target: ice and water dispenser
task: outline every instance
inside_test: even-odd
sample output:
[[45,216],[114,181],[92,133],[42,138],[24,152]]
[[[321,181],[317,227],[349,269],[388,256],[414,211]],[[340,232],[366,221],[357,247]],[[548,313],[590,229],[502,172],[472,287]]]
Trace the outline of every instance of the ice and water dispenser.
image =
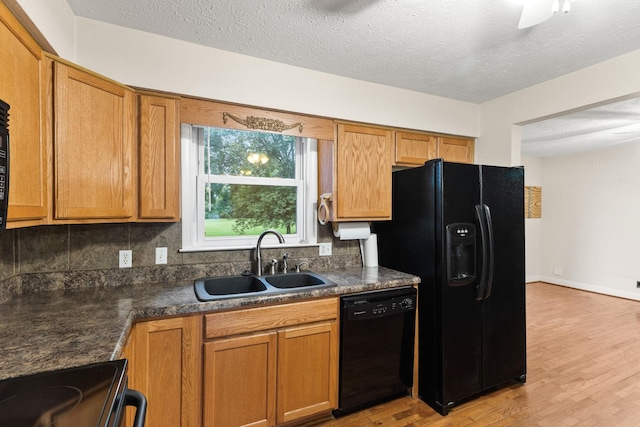
[[462,286],[472,283],[476,277],[476,271],[475,228],[474,224],[466,223],[454,223],[446,226],[446,252],[447,284],[450,286]]

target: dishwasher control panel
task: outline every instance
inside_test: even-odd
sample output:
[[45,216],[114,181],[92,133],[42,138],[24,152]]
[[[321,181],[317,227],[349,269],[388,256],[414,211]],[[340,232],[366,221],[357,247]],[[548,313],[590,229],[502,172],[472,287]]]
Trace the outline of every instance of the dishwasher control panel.
[[378,292],[370,294],[362,294],[355,296],[343,298],[343,303],[346,310],[347,320],[355,320],[402,314],[406,312],[415,310],[416,302],[416,297],[415,290],[411,289],[400,293],[396,291]]

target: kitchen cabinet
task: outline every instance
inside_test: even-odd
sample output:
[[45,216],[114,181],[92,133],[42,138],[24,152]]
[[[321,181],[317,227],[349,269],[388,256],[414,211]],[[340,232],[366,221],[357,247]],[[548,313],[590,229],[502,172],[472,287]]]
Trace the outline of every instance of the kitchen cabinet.
[[472,164],[474,161],[474,140],[469,138],[439,136],[438,139],[438,157],[450,162],[467,163]]
[[275,424],[276,381],[276,332],[269,332],[208,342],[204,344],[204,383],[203,408],[204,426],[240,426],[245,425],[270,426]]
[[278,367],[277,371],[278,381],[277,417],[279,423],[292,421],[321,412],[327,412],[335,408],[337,404],[337,393],[333,392],[337,387],[337,368],[338,364],[336,344],[338,333],[336,320],[322,323],[284,329],[278,332]]
[[139,112],[138,116],[139,144],[138,154],[139,162],[139,199],[138,220],[159,222],[163,221],[172,222],[179,221],[180,217],[179,191],[180,183],[179,162],[180,158],[179,117],[179,98],[149,93],[141,93],[139,97]]
[[474,140],[469,138],[457,137],[441,136],[433,134],[413,132],[397,131],[395,143],[395,166],[422,166],[426,161],[437,158],[442,158],[446,161],[462,163],[473,163],[474,157]]
[[44,224],[48,214],[48,159],[47,140],[44,135],[46,89],[48,85],[45,79],[43,53],[39,45],[4,5],[0,2],[0,64],[2,64],[0,74],[0,97],[10,105],[9,116],[10,146],[10,178],[8,219],[7,228]]
[[279,305],[205,314],[203,425],[207,427],[222,425],[237,425],[270,426],[294,421],[328,412],[337,406],[338,344],[337,313],[338,307],[337,297]]
[[83,69],[77,68],[72,64],[55,60],[54,65],[54,138],[53,142],[54,160],[54,220],[62,220],[100,222],[130,221],[134,213],[135,182],[134,170],[136,151],[135,136],[136,98],[133,90]]
[[196,427],[201,425],[201,408],[200,404],[201,388],[201,373],[202,359],[201,354],[202,316],[189,316],[146,321],[135,324],[130,338],[131,342],[125,349],[125,354],[130,358],[129,375],[130,387],[143,393],[148,400],[146,427],[163,427],[167,426],[186,427]]
[[427,161],[438,157],[438,136],[427,134],[400,131],[396,132],[395,149],[395,165],[402,166],[421,166]]
[[318,140],[319,176],[319,196],[328,201],[326,219],[334,222],[345,221],[386,220],[391,218],[391,178],[393,158],[393,131],[388,129],[343,123],[337,123],[335,141]]

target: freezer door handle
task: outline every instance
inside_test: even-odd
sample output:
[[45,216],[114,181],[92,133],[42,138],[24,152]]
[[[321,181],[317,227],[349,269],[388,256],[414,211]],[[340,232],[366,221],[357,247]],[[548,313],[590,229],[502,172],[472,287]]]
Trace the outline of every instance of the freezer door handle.
[[488,271],[486,279],[486,291],[483,299],[487,299],[491,296],[493,282],[494,264],[494,237],[492,219],[490,210],[489,206],[482,204],[485,215],[484,215],[486,223],[487,232],[488,238],[488,250],[487,254],[488,260]]
[[476,300],[488,299],[492,291],[494,263],[493,245],[493,228],[490,209],[486,204],[481,205],[476,205],[475,208],[480,227],[482,246],[482,269],[480,281],[476,289]]

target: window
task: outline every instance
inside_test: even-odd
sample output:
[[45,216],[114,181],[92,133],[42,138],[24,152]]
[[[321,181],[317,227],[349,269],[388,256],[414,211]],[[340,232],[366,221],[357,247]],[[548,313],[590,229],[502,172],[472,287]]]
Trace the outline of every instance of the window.
[[182,188],[183,250],[232,249],[254,247],[260,233],[267,229],[276,229],[283,234],[287,245],[307,245],[316,243],[316,238],[313,206],[317,196],[317,142],[311,139],[273,133],[238,130],[182,124]]

